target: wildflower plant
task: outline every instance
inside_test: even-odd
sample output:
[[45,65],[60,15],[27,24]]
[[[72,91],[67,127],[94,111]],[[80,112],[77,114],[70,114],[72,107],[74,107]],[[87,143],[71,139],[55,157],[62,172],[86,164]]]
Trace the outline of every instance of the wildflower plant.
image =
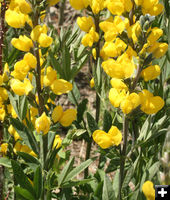
[[[137,200],[146,198],[151,199],[155,198],[153,183],[160,183],[158,173],[161,167],[159,160],[163,150],[163,146],[168,129],[169,117],[168,100],[169,90],[167,85],[169,77],[167,77],[169,60],[168,35],[170,1],[148,0],[69,0],[72,7],[77,10],[81,10],[83,15],[78,17],[75,25],[67,29],[61,28],[57,30],[46,22],[47,14],[49,7],[59,3],[59,0],[12,0],[8,1],[1,1],[1,15],[5,21],[1,22],[2,31],[0,53],[2,60],[0,64],[0,118],[1,122],[0,139],[0,164],[6,168],[0,169],[5,179],[3,189],[0,193],[4,199],[10,195],[12,199],[30,199],[34,200],[41,199],[88,199],[93,200],[97,199],[108,200],[116,199],[120,200],[125,199]],[[90,85],[95,94],[95,117],[88,109],[88,100],[80,98],[81,94],[75,80],[78,73],[87,62],[92,73]],[[85,155],[85,161],[78,166],[74,166],[74,157],[70,157],[70,151],[66,149],[74,139],[84,140],[87,145]],[[67,94],[68,99],[75,108],[64,109],[57,100],[62,94]],[[94,162],[99,162],[95,174],[90,173],[88,166]],[[98,149],[99,158],[91,156],[94,142]],[[84,171],[84,179],[78,181],[75,177]],[[65,139],[61,138],[62,126],[67,132]],[[11,190],[8,178],[10,175],[15,190]],[[62,0],[60,5],[62,10],[66,0]],[[114,178],[110,179],[108,173],[114,174]]]

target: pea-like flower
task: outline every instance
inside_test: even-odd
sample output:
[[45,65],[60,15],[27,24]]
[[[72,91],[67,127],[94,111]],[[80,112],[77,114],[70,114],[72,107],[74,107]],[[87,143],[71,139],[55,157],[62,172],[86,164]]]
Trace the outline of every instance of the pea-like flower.
[[58,3],[60,0],[47,0],[47,3],[50,5],[48,6],[52,6]]
[[53,119],[54,123],[59,122],[62,126],[66,127],[71,125],[74,120],[76,120],[77,116],[77,110],[75,109],[68,109],[65,111],[64,112],[61,106],[56,106],[52,113],[52,121]]
[[121,143],[122,137],[122,135],[118,128],[116,126],[112,126],[107,134],[105,131],[99,130],[94,131],[92,135],[93,139],[101,148],[105,149],[115,145],[117,146]]
[[142,69],[141,75],[144,79],[146,82],[150,80],[153,80],[159,76],[161,71],[160,68],[160,66],[158,65],[152,65],[148,67],[143,70]]
[[20,28],[24,27],[24,26],[26,22],[28,17],[26,17],[28,16],[20,12],[15,11],[15,10],[8,9],[5,14],[5,19],[8,25],[14,28]]
[[147,199],[148,200],[155,200],[155,192],[153,183],[150,181],[146,181],[142,186],[142,190]]
[[56,149],[60,148],[62,143],[62,140],[60,136],[58,135],[56,135],[54,139],[53,146],[53,150],[56,146]]
[[25,78],[24,81],[24,82],[19,81],[21,80],[16,79],[12,79],[10,82],[11,88],[15,94],[19,95],[20,96],[24,95],[28,95],[29,93],[33,88],[33,87],[29,79]]
[[88,0],[69,0],[72,7],[77,10],[80,10],[86,7],[88,4],[86,6],[86,1]]
[[158,112],[158,111],[162,109],[165,103],[163,99],[161,97],[157,96],[153,96],[153,94],[147,90],[145,89],[141,91],[139,94],[141,101],[141,107],[140,109],[147,114],[154,114]]
[[50,128],[51,121],[49,117],[48,118],[45,112],[43,112],[43,113],[40,117],[36,119],[35,124],[35,126],[37,133],[40,133],[42,130],[43,134],[47,134]]
[[27,52],[31,50],[29,49],[33,47],[33,43],[31,39],[24,35],[25,36],[20,35],[19,38],[14,38],[11,40],[11,44],[16,48],[19,50]]
[[89,32],[92,27],[95,27],[93,20],[91,16],[87,17],[78,17],[77,19],[77,23],[81,30],[85,32]]
[[2,143],[0,146],[0,152],[4,155],[8,154],[7,153],[8,147],[8,143]]

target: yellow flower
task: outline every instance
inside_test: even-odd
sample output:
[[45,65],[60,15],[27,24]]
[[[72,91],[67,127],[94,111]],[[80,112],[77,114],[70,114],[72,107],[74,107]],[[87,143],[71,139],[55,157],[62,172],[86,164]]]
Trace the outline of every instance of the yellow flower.
[[18,140],[15,144],[15,145],[13,149],[13,150],[15,154],[20,151],[20,150],[22,146],[22,145]]
[[3,78],[3,82],[7,82],[9,79],[9,68],[8,63],[5,63],[3,71],[3,76],[2,74]]
[[22,60],[25,60],[30,68],[31,68],[35,69],[37,64],[37,60],[35,56],[29,52],[24,55],[24,59]]
[[40,46],[45,48],[50,46],[52,44],[53,40],[53,38],[44,33],[41,33],[38,39],[38,44],[39,42]]
[[152,30],[151,28],[151,33],[149,35],[147,39],[148,43],[152,45],[154,43],[163,35],[163,31],[160,29],[156,27],[155,26]]
[[8,147],[8,143],[2,143],[0,146],[0,152],[4,154],[5,156],[7,153]]
[[43,26],[39,25],[35,26],[33,30],[31,32],[31,39],[34,41],[38,41],[39,38],[41,33],[43,33],[47,34],[48,29],[46,25],[44,24]]
[[93,57],[96,61],[96,49],[94,48],[93,47],[92,52]]
[[22,139],[18,133],[11,124],[8,129],[8,131],[14,138],[16,142],[18,139],[22,140]]
[[47,0],[47,3],[50,5],[48,6],[52,6],[58,3],[60,0]]
[[83,36],[82,40],[82,44],[85,46],[87,46],[91,47],[92,46],[94,42],[98,42],[99,38],[99,34],[96,32],[95,31],[93,27],[92,27],[89,32],[88,34],[87,32],[87,34]]
[[51,83],[51,88],[53,92],[57,95],[61,95],[62,94],[67,93],[72,90],[72,84],[69,82],[63,79],[57,79],[59,80],[54,80],[52,84]]
[[9,114],[11,114],[13,118],[17,118],[17,115],[12,105],[10,103],[8,106],[7,104],[7,109]]
[[24,14],[20,12],[18,12],[14,10],[8,9],[5,13],[5,19],[8,25],[14,28],[20,28],[24,27],[25,24],[27,20],[27,15]]
[[0,87],[0,103],[1,103],[7,100],[8,98],[8,94],[6,89],[2,87]]
[[157,16],[158,15],[162,12],[164,7],[163,6],[163,5],[159,3],[159,0],[144,0],[138,1],[140,0],[135,0],[135,2],[137,5],[141,5],[142,6],[142,10],[143,14],[147,14],[147,13],[153,16]]
[[22,82],[17,79],[12,79],[10,83],[11,83],[10,86],[11,84],[11,88],[15,94],[20,95],[18,96],[24,95],[28,95],[28,94],[33,88],[32,84],[31,84],[30,80],[29,80],[25,78],[24,81],[25,82]]
[[158,112],[160,110],[161,110],[165,103],[163,99],[161,97],[157,96],[153,96],[153,94],[147,90],[144,89],[143,91],[139,93],[139,94],[141,101],[141,107],[140,109],[147,114],[154,114]]
[[17,10],[16,9],[25,14],[27,14],[31,12],[32,11],[31,6],[26,0],[11,0],[10,3],[9,8],[13,10]]
[[146,181],[142,186],[142,190],[147,199],[148,200],[155,200],[155,191],[153,183],[150,181]]
[[155,42],[152,46],[148,48],[148,52],[152,53],[155,58],[160,58],[161,57],[167,52],[168,48],[168,44],[167,43],[163,43]]
[[54,122],[54,123],[58,122],[61,117],[62,117],[63,113],[63,108],[59,105],[60,106],[56,106],[53,111],[52,114],[52,119]]
[[90,81],[90,87],[93,88],[95,86],[94,79],[93,77]]
[[80,10],[86,7],[87,6],[84,2],[88,0],[69,0],[72,7],[77,10]]
[[119,107],[121,102],[125,99],[126,95],[126,91],[124,90],[121,91],[121,92],[118,90],[114,88],[111,88],[109,92],[109,99],[111,103],[114,107]]
[[109,0],[107,6],[108,10],[114,15],[120,15],[118,16],[122,15],[122,14],[124,11],[124,2],[120,0],[116,0],[112,1],[114,0]]
[[3,83],[3,77],[4,76],[0,75],[0,87]]
[[20,35],[19,38],[14,38],[11,40],[11,44],[16,48],[22,51],[25,51],[26,52],[31,50],[29,49],[33,47],[33,43],[31,39],[24,35],[25,36]]
[[91,0],[90,2],[90,6],[92,10],[92,11],[94,14],[98,14],[100,11],[104,9],[106,4],[105,5],[105,0]]
[[132,38],[133,42],[136,43],[138,42],[138,39],[141,33],[141,27],[139,22],[137,20],[137,22],[128,28],[128,37]]
[[40,117],[36,119],[35,124],[35,126],[37,133],[40,133],[42,130],[43,134],[47,134],[50,128],[51,121],[49,117],[48,118],[45,112],[43,112],[43,113]]
[[88,17],[78,17],[77,19],[77,23],[81,30],[85,32],[90,32],[88,31],[92,28],[90,27],[95,27],[93,20],[94,19],[90,16]]
[[112,78],[110,82],[113,88],[120,90],[124,90],[123,89],[127,91],[128,91],[128,87],[126,85],[121,79],[113,78]]
[[48,86],[52,84],[57,77],[57,72],[50,66],[48,66],[46,70],[46,75],[44,77],[43,82],[45,86]]
[[5,107],[5,106],[0,103],[0,121],[2,121],[3,122],[6,114]]
[[56,146],[56,149],[60,148],[62,143],[62,140],[59,135],[56,135],[54,139],[53,146],[52,148],[54,149]]
[[150,80],[153,80],[159,76],[161,71],[160,68],[160,66],[158,65],[152,65],[148,67],[143,70],[142,69],[141,75],[144,79],[146,82]]
[[128,114],[134,109],[140,105],[140,97],[139,95],[135,93],[131,93],[131,94],[126,96],[126,97],[121,103],[121,108],[124,114]]
[[70,126],[75,119],[76,121],[77,114],[77,110],[75,109],[67,109],[67,110],[63,112],[62,116],[59,120],[60,124],[65,127]]
[[128,54],[126,53],[125,53],[118,57],[119,58],[115,61],[114,59],[109,59],[103,62],[102,65],[102,66],[104,70],[110,77],[115,78],[121,79],[128,78],[133,74],[135,67],[135,66],[132,59],[130,59]]
[[92,135],[93,139],[101,148],[105,149],[110,147],[114,145],[118,146],[120,143],[122,139],[122,135],[118,128],[116,126],[112,126],[107,134],[105,131],[99,130],[94,131]]
[[14,66],[14,71],[12,71],[11,75],[16,79],[23,80],[24,80],[24,79],[27,75],[30,69],[30,67],[26,61],[27,60],[21,60],[17,62],[16,63]]

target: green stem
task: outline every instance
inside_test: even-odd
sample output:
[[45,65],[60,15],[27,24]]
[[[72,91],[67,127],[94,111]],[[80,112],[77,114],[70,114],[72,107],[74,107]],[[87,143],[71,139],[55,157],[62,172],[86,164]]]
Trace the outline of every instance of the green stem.
[[[43,135],[41,132],[39,136],[40,142],[40,161],[42,168],[43,170],[44,168],[44,146]],[[44,186],[44,181],[43,182],[43,188],[41,196],[41,200],[45,200],[45,196],[46,194]],[[44,179],[45,181],[44,172],[44,171],[42,171],[43,175],[43,181]]]
[[128,131],[128,125],[129,123],[127,118],[125,114],[124,118],[123,127],[123,147],[122,151],[120,147],[120,156],[121,154],[120,162],[120,166],[119,181],[119,195],[118,199],[121,200],[122,200],[122,194],[121,196],[123,182],[124,180],[124,170],[126,158],[127,141]]

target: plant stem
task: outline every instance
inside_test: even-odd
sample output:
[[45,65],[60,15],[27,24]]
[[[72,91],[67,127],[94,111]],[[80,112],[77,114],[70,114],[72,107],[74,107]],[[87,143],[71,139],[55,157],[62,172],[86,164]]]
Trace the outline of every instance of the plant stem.
[[[41,116],[44,110],[44,100],[42,96],[41,83],[41,73],[40,58],[38,45],[35,41],[34,46],[34,51],[37,61],[36,76],[35,75],[36,81],[37,92],[38,96],[39,106],[38,108],[39,116]],[[38,16],[36,12],[35,17],[35,21],[34,28],[37,24],[38,26]]]
[[59,22],[59,26],[62,26],[64,21],[64,12],[66,0],[62,0],[60,4],[61,8],[60,6],[60,13]]
[[120,153],[121,157],[120,162],[120,166],[119,181],[119,198],[117,199],[122,200],[121,191],[122,193],[122,187],[124,179],[124,170],[126,158],[127,141],[128,131],[128,125],[129,123],[127,118],[125,114],[124,116],[123,129],[123,146],[122,150],[120,147]]
[[[96,73],[97,69],[98,61],[100,57],[100,38],[96,45],[96,59],[94,63],[95,67],[93,67],[93,74]],[[101,103],[100,97],[97,92],[96,90],[96,117],[95,115],[96,123],[98,124],[100,116],[100,101]],[[86,158],[85,158],[86,160],[90,158],[91,149],[92,145],[92,139],[93,138],[89,137],[89,140],[87,144],[86,151]],[[100,17],[100,13],[96,15],[93,15],[95,23],[95,29],[98,34],[99,32],[99,27]],[[84,178],[87,178],[88,176],[88,168],[86,168],[84,172]],[[101,68],[100,70],[100,81],[101,79]],[[100,85],[101,87],[101,83],[97,83]]]
[[[4,37],[5,31],[6,31],[4,22],[5,20],[6,3],[6,1],[5,0],[1,2],[0,19],[0,75],[4,74],[3,73],[3,47]],[[3,193],[4,183],[4,167],[2,166],[0,166],[0,197],[4,198],[3,197]],[[0,123],[0,145],[1,145],[3,138],[3,124]]]

